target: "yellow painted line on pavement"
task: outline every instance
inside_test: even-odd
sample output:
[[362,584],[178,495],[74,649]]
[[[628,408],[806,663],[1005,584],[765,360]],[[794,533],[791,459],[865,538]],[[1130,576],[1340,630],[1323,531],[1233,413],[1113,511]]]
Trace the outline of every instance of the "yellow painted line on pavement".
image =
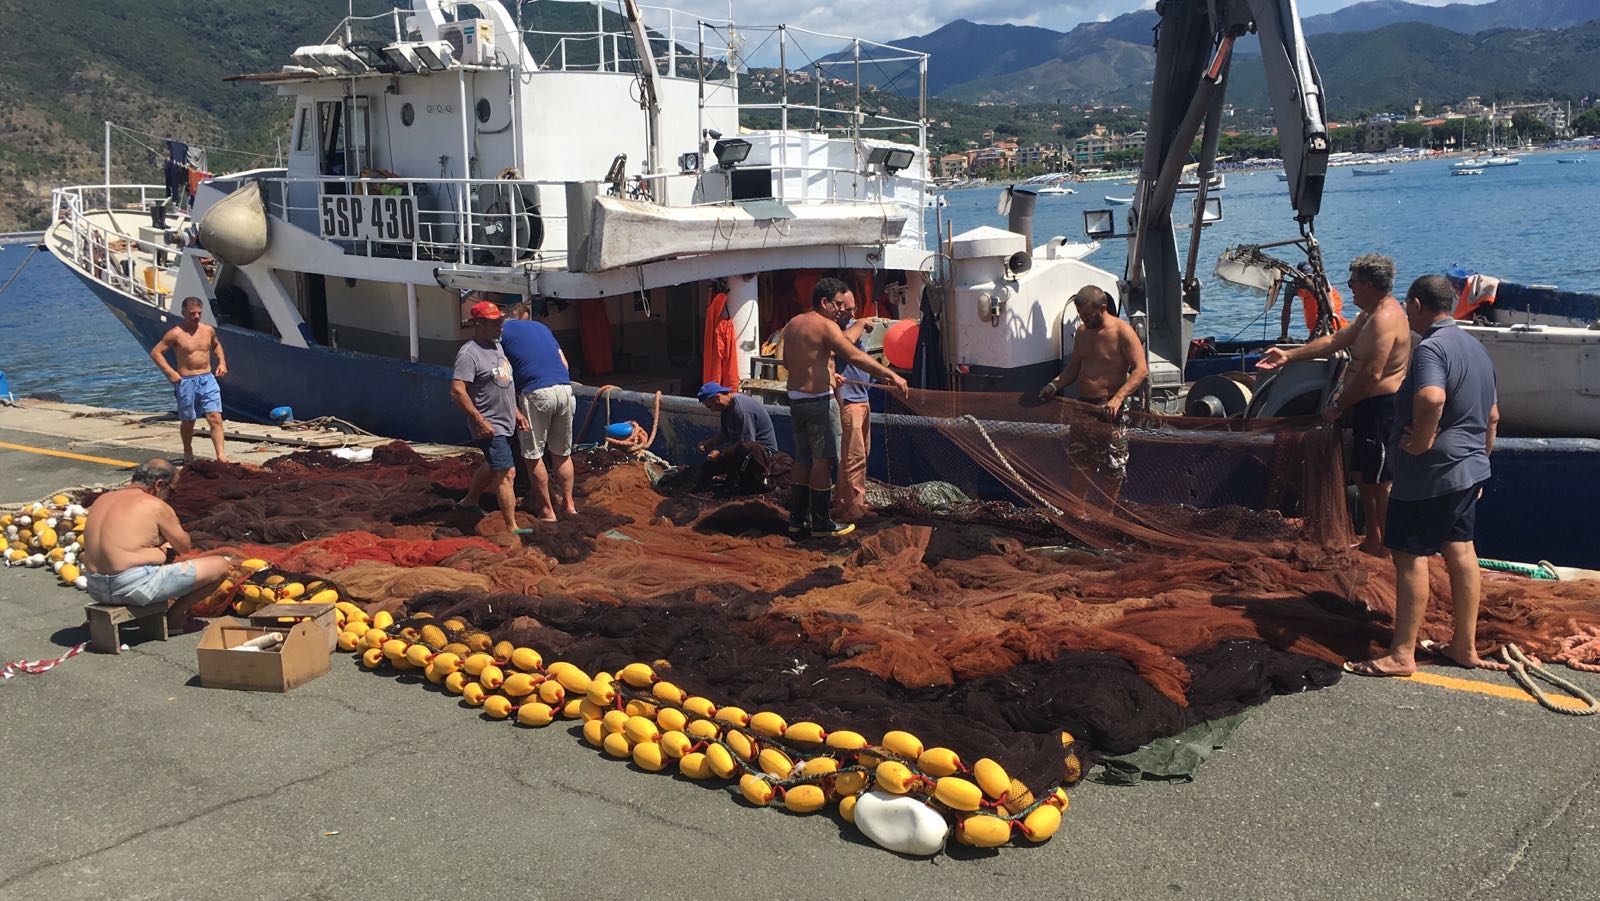
[[[1479,681],[1449,676],[1424,671],[1420,671],[1410,676],[1402,678],[1406,680],[1449,689],[1476,693],[1506,699],[1535,702],[1534,697],[1519,687]],[[1546,696],[1555,705],[1577,709],[1587,707],[1583,702],[1552,690]]]
[[129,468],[139,465],[134,462],[80,454],[0,441],[0,449],[5,449],[107,465],[122,468]]

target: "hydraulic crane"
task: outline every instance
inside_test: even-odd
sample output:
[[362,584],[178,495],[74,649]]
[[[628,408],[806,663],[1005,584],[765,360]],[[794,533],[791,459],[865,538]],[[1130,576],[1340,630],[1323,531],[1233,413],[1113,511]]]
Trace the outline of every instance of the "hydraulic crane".
[[[1148,404],[1158,409],[1172,407],[1182,389],[1185,363],[1201,296],[1196,267],[1208,188],[1214,172],[1228,78],[1236,41],[1251,31],[1258,36],[1275,117],[1289,193],[1303,247],[1312,266],[1314,288],[1320,298],[1319,328],[1326,329],[1329,308],[1327,280],[1313,225],[1320,206],[1330,151],[1321,81],[1305,43],[1296,0],[1159,0],[1155,67],[1146,147],[1135,197],[1129,211],[1129,247],[1122,294],[1127,316],[1143,338],[1149,363]],[[1198,184],[1186,257],[1180,258],[1172,207],[1197,135],[1201,137],[1197,171]]]

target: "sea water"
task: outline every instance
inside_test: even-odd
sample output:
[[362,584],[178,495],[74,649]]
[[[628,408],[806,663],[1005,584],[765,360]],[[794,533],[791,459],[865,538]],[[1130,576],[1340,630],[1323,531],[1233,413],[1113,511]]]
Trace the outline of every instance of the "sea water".
[[[1389,176],[1357,177],[1351,167],[1330,168],[1315,229],[1331,282],[1345,297],[1345,316],[1357,315],[1346,286],[1349,260],[1363,253],[1380,252],[1395,258],[1397,293],[1420,275],[1441,273],[1455,263],[1522,284],[1555,285],[1569,291],[1600,292],[1600,166],[1557,164],[1557,158],[1577,155],[1568,152],[1527,154],[1518,166],[1487,169],[1482,176],[1451,176],[1449,159],[1392,165]],[[1223,221],[1203,228],[1196,271],[1203,287],[1196,335],[1253,338],[1278,336],[1278,309],[1262,316],[1265,297],[1221,282],[1210,275],[1218,255],[1231,245],[1268,243],[1300,236],[1286,188],[1273,171],[1227,172],[1222,199]],[[1084,242],[1083,212],[1111,208],[1121,224],[1129,207],[1107,204],[1105,197],[1131,198],[1134,186],[1114,181],[1075,183],[1076,195],[1042,195],[1036,204],[1034,230],[1037,244],[1056,234]],[[995,211],[1001,188],[989,187],[950,191],[944,212],[957,233],[982,225],[1005,226],[1005,218]],[[1085,261],[1121,276],[1127,259],[1127,241],[1110,240]],[[1296,247],[1266,251],[1294,264],[1306,259]],[[1182,194],[1174,206],[1186,217],[1192,214],[1192,195]],[[1190,231],[1177,231],[1180,259],[1186,258]],[[1298,309],[1291,323],[1293,333],[1304,334]]]
[[[1393,166],[1390,176],[1356,177],[1348,167],[1330,169],[1317,229],[1333,282],[1343,290],[1350,258],[1375,250],[1396,258],[1398,291],[1419,275],[1439,272],[1456,263],[1518,282],[1556,285],[1567,290],[1600,292],[1600,153],[1592,166],[1559,165],[1556,158],[1574,153],[1526,155],[1519,166],[1489,169],[1480,177],[1451,177],[1446,159]],[[78,279],[46,252],[15,245],[0,250],[0,286],[28,259],[19,277],[0,298],[0,369],[17,395],[53,392],[75,402],[149,411],[172,409],[171,388],[142,347]],[[1262,316],[1263,298],[1218,282],[1209,275],[1217,255],[1230,245],[1281,240],[1299,235],[1284,185],[1270,172],[1230,172],[1222,193],[1224,220],[1203,230],[1198,270],[1204,288],[1196,335],[1276,337],[1278,312]],[[1130,197],[1132,186],[1111,182],[1078,183],[1076,195],[1041,197],[1035,212],[1035,237],[1041,243],[1052,234],[1083,241],[1082,211],[1106,207],[1104,196]],[[958,232],[984,225],[1005,226],[996,209],[999,187],[950,191],[944,214]],[[1126,242],[1108,240],[1087,262],[1121,275],[1126,256]],[[1285,259],[1298,263],[1294,248],[1284,248]],[[1180,247],[1187,248],[1188,231],[1179,231]]]

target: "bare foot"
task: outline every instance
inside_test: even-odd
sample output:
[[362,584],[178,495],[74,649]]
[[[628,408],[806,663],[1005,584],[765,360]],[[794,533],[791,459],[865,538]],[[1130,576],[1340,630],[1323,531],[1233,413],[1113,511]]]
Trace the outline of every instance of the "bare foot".
[[1356,662],[1347,662],[1342,666],[1345,672],[1356,675],[1378,677],[1400,677],[1412,675],[1417,671],[1414,660],[1408,662],[1397,659],[1393,654],[1371,660]]
[[568,515],[577,515],[579,511],[577,509],[574,505],[568,505],[564,512]]
[[1464,668],[1497,671],[1506,671],[1510,669],[1509,665],[1502,662],[1484,659],[1478,656],[1475,649],[1470,648],[1463,651],[1452,644],[1444,644],[1425,639],[1418,644],[1421,649],[1445,661]]
[[1355,547],[1360,553],[1380,559],[1390,559],[1392,555],[1389,549],[1380,544],[1374,544],[1370,545],[1364,541]]
[[220,456],[216,458],[216,462],[223,463],[229,463],[230,461],[224,456]]
[[544,515],[539,516],[538,520],[542,522],[553,523],[558,521],[555,513],[552,511]]

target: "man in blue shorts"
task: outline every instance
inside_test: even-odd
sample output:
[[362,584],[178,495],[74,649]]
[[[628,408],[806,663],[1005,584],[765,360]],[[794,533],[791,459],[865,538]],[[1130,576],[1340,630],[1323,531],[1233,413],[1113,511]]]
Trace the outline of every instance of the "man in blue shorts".
[[488,490],[494,493],[508,530],[520,535],[529,531],[516,527],[516,502],[513,482],[516,457],[513,448],[513,437],[518,430],[527,428],[526,420],[516,406],[512,367],[501,347],[500,341],[504,317],[498,305],[481,299],[469,308],[474,337],[460,348],[453,367],[452,398],[467,418],[473,435],[473,444],[484,454],[485,462],[475,472],[465,498],[457,506],[474,511],[481,495]]
[[225,555],[206,555],[178,563],[168,562],[174,557],[191,551],[192,545],[173,508],[166,502],[176,482],[176,470],[168,460],[157,458],[146,461],[135,469],[129,486],[102,494],[89,508],[85,522],[83,562],[87,575],[89,596],[97,603],[167,610],[170,631],[182,632],[190,610],[227,577],[232,561]]
[[[194,460],[192,446],[195,421],[202,417],[208,421],[217,461],[226,462],[222,409],[218,379],[224,378],[228,371],[223,348],[214,328],[203,322],[203,302],[199,297],[184,298],[182,305],[183,318],[180,323],[169,330],[149,354],[174,386],[185,462]],[[164,355],[171,350],[177,367],[168,364]],[[214,373],[212,366],[213,353],[217,359]]]
[[1476,505],[1490,474],[1490,458],[1499,418],[1493,364],[1480,342],[1460,329],[1450,313],[1455,298],[1449,282],[1441,276],[1425,276],[1414,281],[1406,295],[1405,310],[1411,329],[1423,337],[1412,353],[1408,370],[1398,393],[1395,426],[1390,440],[1394,474],[1384,533],[1385,544],[1392,552],[1398,582],[1393,637],[1387,656],[1345,665],[1346,670],[1357,675],[1398,676],[1414,674],[1418,632],[1426,611],[1430,592],[1429,557],[1442,553],[1450,577],[1454,630],[1449,643],[1421,642],[1422,649],[1449,662],[1468,668],[1503,669],[1507,667],[1481,659],[1475,648],[1476,624],[1482,580],[1474,544]]

